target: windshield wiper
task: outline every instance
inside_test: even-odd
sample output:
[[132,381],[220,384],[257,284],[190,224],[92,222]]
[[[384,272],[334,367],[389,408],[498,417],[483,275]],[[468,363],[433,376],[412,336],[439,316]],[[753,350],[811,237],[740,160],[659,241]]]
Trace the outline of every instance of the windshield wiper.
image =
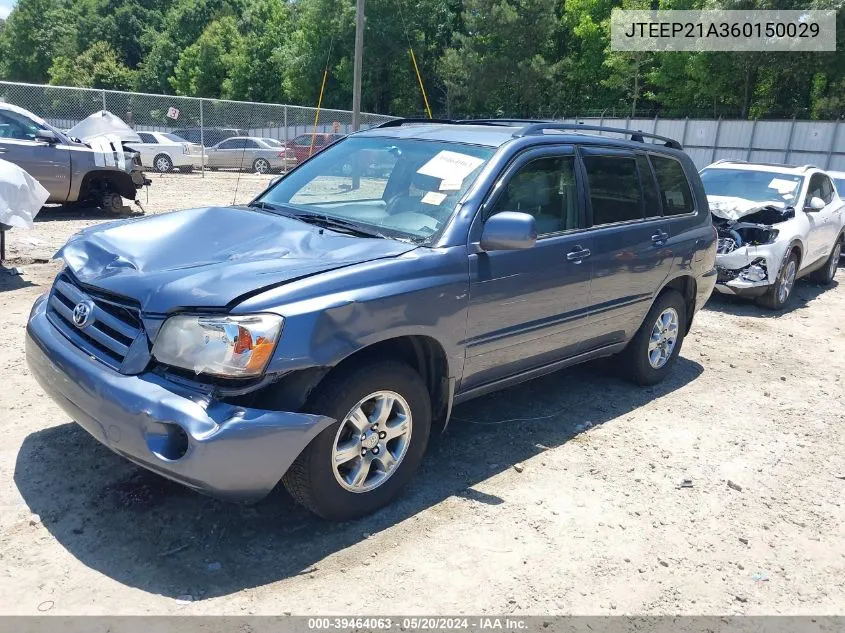
[[386,239],[387,236],[374,229],[370,229],[362,226],[352,221],[315,213],[298,211],[291,214],[291,216],[304,222],[333,230],[337,230],[366,237],[376,237]]

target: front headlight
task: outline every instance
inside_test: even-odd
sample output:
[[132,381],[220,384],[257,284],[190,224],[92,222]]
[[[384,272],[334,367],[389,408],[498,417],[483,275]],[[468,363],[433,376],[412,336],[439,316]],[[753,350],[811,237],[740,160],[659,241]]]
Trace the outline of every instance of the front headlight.
[[203,373],[234,378],[254,377],[262,374],[270,359],[280,335],[284,319],[280,316],[272,314],[257,314],[241,316],[197,316],[179,315],[168,318],[160,330],[151,354],[161,363],[190,370],[198,374]]

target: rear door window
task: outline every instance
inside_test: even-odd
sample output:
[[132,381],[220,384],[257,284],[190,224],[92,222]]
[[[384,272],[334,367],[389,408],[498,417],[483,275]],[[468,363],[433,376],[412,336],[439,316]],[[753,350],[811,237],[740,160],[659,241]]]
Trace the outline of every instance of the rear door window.
[[645,208],[645,218],[661,217],[661,208],[657,188],[655,182],[655,177],[650,165],[648,157],[643,154],[637,154],[636,159],[643,196]]
[[653,166],[657,179],[664,215],[669,216],[693,213],[695,209],[691,190],[681,163],[675,159],[662,156],[650,155],[650,160]]
[[633,154],[611,153],[587,153],[582,157],[586,173],[590,203],[592,210],[592,225],[597,226],[641,219],[644,217],[643,202],[637,163]]

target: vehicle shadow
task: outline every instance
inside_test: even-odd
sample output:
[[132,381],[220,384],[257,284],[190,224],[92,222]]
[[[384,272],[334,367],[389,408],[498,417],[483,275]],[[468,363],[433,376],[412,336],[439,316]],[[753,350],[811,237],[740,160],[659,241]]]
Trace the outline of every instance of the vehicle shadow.
[[[784,309],[777,311],[769,310],[758,305],[752,300],[714,292],[706,305],[706,310],[745,317],[770,318],[778,318],[788,314],[808,308],[812,301],[821,295],[832,290],[837,287],[838,283],[836,279],[829,285],[823,286],[806,279],[800,279],[795,284],[792,295]],[[840,266],[840,274],[842,271],[842,266]]]
[[323,559],[455,495],[490,504],[505,503],[501,498],[475,490],[473,486],[546,450],[562,445],[589,427],[607,423],[694,381],[704,369],[696,362],[680,357],[673,373],[663,384],[648,388],[635,387],[605,372],[606,365],[594,364],[567,369],[457,407],[447,433],[433,438],[421,469],[401,498],[375,515],[353,522],[335,524],[320,520],[295,504],[281,488],[253,507],[228,504],[198,494],[133,465],[106,449],[75,424],[66,423],[33,433],[25,439],[17,458],[14,480],[24,500],[55,539],[82,563],[126,585],[169,597],[190,594],[197,600],[224,595],[313,571]]
[[94,206],[74,203],[70,204],[44,206],[34,219],[34,223],[57,221],[80,220],[119,220],[143,215],[142,211],[133,207],[124,207],[123,211],[117,212]]
[[4,292],[16,290],[23,288],[37,285],[28,280],[23,278],[23,276],[15,271],[15,266],[10,265],[8,266],[0,262],[0,292]]

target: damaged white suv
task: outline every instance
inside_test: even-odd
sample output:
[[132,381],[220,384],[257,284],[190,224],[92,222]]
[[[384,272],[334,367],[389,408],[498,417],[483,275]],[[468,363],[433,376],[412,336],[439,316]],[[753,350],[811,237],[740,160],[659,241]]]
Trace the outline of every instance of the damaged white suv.
[[754,164],[741,161],[718,161],[700,171],[718,237],[716,290],[722,293],[757,298],[758,304],[771,309],[780,309],[789,301],[796,279],[809,275],[820,284],[829,284],[833,279],[838,267],[844,239],[845,203],[839,196],[831,179],[826,173],[812,166],[796,167],[771,164]]

